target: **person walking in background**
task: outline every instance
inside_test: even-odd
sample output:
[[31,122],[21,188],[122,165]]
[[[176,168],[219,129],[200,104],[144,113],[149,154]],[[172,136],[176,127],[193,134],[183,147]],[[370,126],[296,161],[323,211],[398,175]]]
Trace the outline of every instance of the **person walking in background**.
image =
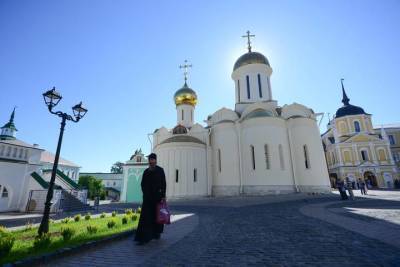
[[165,225],[157,223],[157,204],[166,198],[166,183],[165,174],[163,168],[157,166],[157,154],[152,153],[148,156],[149,162],[149,168],[146,169],[143,174],[141,185],[143,196],[142,208],[138,225],[135,237],[136,244],[141,245],[145,244],[153,239],[159,239]]
[[359,182],[357,183],[359,183],[359,187],[362,195],[366,195],[365,184],[365,182],[359,178]]
[[344,182],[339,179],[338,180],[336,185],[338,189],[342,200],[344,200],[348,199],[345,188],[344,183]]
[[349,177],[347,177],[345,178],[346,182],[347,189],[349,193],[350,200],[354,200],[353,188],[353,184],[350,180]]

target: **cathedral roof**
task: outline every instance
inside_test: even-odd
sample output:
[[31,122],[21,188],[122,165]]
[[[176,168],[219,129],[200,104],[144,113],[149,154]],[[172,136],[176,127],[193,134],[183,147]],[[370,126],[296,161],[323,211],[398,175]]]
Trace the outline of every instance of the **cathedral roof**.
[[241,56],[236,62],[233,69],[234,71],[239,68],[245,65],[252,64],[264,64],[270,67],[269,61],[267,59],[264,55],[258,52],[250,52],[249,50],[249,52]]
[[167,139],[160,143],[161,144],[169,143],[180,142],[188,142],[201,144],[206,145],[202,141],[194,137],[187,135],[177,135],[179,136],[174,136]]
[[343,79],[341,80],[342,88],[342,93],[343,95],[342,100],[343,106],[336,111],[336,118],[338,118],[350,115],[362,115],[360,114],[371,115],[367,113],[362,108],[358,106],[352,105],[349,103],[350,99],[348,98],[343,85]]
[[174,100],[176,105],[185,104],[187,104],[195,106],[197,102],[197,96],[196,92],[192,89],[188,87],[187,83],[185,82],[182,88],[177,91],[176,92],[174,95]]

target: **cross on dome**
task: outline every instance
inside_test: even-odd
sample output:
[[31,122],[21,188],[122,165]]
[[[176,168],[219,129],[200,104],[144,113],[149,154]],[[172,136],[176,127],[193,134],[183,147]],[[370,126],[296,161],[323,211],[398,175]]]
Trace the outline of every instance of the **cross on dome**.
[[188,72],[188,68],[191,68],[192,66],[192,64],[188,64],[188,62],[185,58],[184,63],[184,64],[179,66],[180,69],[184,69],[183,75],[184,73],[184,79],[186,85],[187,82]]
[[242,36],[242,38],[247,38],[248,48],[249,52],[251,52],[251,39],[249,38],[255,37],[255,35],[251,35],[249,29],[246,33],[248,34]]

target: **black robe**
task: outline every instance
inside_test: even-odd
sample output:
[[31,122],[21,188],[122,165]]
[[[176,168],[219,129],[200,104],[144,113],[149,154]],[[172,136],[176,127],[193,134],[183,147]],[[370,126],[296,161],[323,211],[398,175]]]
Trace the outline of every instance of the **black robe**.
[[142,242],[147,242],[154,238],[156,238],[163,232],[164,224],[157,224],[156,219],[157,210],[156,212],[157,205],[166,194],[166,183],[165,174],[163,168],[157,166],[152,170],[149,168],[144,171],[142,179],[141,184],[143,195],[142,209],[135,237],[135,241]]

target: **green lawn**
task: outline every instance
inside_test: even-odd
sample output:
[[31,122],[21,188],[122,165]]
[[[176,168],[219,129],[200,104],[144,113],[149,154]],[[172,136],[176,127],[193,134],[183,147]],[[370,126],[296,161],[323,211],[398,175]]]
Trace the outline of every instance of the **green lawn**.
[[[64,247],[70,247],[91,241],[101,239],[111,235],[136,229],[140,214],[136,214],[137,218],[134,222],[132,219],[132,215],[128,216],[124,214],[118,214],[113,218],[110,213],[104,218],[92,218],[89,220],[85,220],[83,213],[80,221],[76,222],[72,218],[68,223],[58,222],[51,222],[49,232],[51,236],[51,243],[49,247],[40,249],[33,248],[33,244],[34,240],[37,235],[37,227],[29,229],[19,230],[10,232],[15,238],[14,244],[9,254],[4,257],[1,257],[0,264],[8,263],[17,261],[31,256],[35,256],[51,252]],[[64,241],[60,230],[67,227],[74,229],[75,233],[69,241]],[[92,234],[88,234],[87,227],[89,225],[97,227],[97,232]],[[108,228],[107,224],[110,220],[114,220],[116,223],[113,228]],[[123,225],[122,220],[124,216],[128,217],[127,223]]]

